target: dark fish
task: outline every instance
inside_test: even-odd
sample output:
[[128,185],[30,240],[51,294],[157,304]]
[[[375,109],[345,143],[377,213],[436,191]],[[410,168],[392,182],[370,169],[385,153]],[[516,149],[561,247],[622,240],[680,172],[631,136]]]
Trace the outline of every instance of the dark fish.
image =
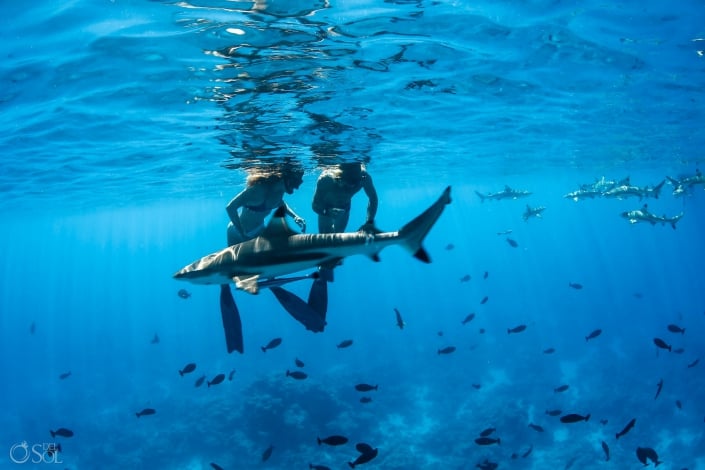
[[351,346],[353,344],[353,340],[351,339],[346,339],[348,340],[344,340],[337,345],[336,347],[339,349],[347,348]]
[[633,297],[638,298],[636,299],[641,299],[643,298],[643,294],[639,292],[635,292],[634,294],[633,292]]
[[528,426],[534,430],[538,432],[544,432],[544,430],[541,426],[531,423]]
[[451,243],[450,243],[446,245],[445,249],[449,251],[454,249],[456,247]]
[[485,461],[476,465],[476,467],[480,469],[481,470],[496,470],[498,467],[498,463],[489,461],[488,459],[485,459]]
[[676,403],[677,408],[680,410],[682,410],[682,404],[680,400],[676,400],[675,405]]
[[359,465],[366,463],[374,459],[378,454],[378,449],[373,449],[369,452],[363,453],[359,456],[353,461],[348,463],[350,468],[354,468]]
[[488,296],[485,296],[480,302],[480,304],[486,304],[488,300]]
[[687,368],[692,368],[696,366],[699,362],[699,358],[697,359],[696,359],[691,363],[687,365]]
[[262,457],[262,462],[266,462],[271,456],[275,446],[271,445],[263,452]]
[[525,329],[526,331],[526,325],[522,325],[524,324],[520,325],[519,325],[513,328],[508,328],[507,331],[508,334],[515,333],[519,333],[524,331]]
[[364,443],[359,443],[357,444],[356,445],[356,450],[361,453],[369,453],[374,452],[374,448],[368,444]]
[[181,376],[183,376],[185,374],[193,372],[196,368],[196,364],[194,363],[187,363],[182,370],[179,370],[180,377]]
[[654,338],[653,343],[659,348],[668,350],[669,352],[671,351],[672,347],[659,338]]
[[355,389],[360,392],[368,392],[373,390],[377,391],[378,389],[378,385],[372,385],[364,383],[360,383],[360,384],[355,385]]
[[441,349],[438,349],[437,353],[438,355],[445,354],[449,354],[453,353],[456,349],[456,347],[452,346],[448,346]]
[[309,463],[309,469],[312,470],[331,470],[330,467],[329,467],[322,465],[316,465]]
[[567,391],[569,389],[569,385],[562,385],[553,389],[555,393],[559,393]]
[[270,349],[276,348],[278,346],[282,343],[282,339],[280,338],[275,338],[271,340],[270,340],[268,344],[265,346],[261,347],[262,351],[265,352]]
[[602,333],[602,331],[601,329],[597,329],[593,331],[590,334],[584,338],[588,341],[597,337]]
[[372,402],[372,398],[367,396],[363,396],[365,397],[361,397],[359,401],[364,404]]
[[231,381],[233,380],[234,375],[236,371],[235,369],[232,369],[229,374],[228,376],[228,380]]
[[479,331],[480,334],[484,334],[486,330],[484,328],[480,328]]
[[475,317],[475,313],[470,313],[462,320],[461,324],[466,324],[472,321]]
[[460,278],[460,282],[469,282],[471,280],[471,276],[468,274],[467,274]]
[[532,444],[527,451],[523,454],[522,453],[522,458],[527,458],[531,453],[533,449],[533,448]]
[[[59,379],[62,380],[63,380],[71,376],[71,371],[70,371],[60,374]],[[697,364],[697,359],[696,362]]]
[[663,379],[659,379],[661,380],[657,383],[657,390],[654,399],[657,399],[661,392],[663,385]]
[[483,277],[483,279],[487,279],[489,275],[489,272],[487,271],[485,271]]
[[500,438],[480,437],[474,440],[476,444],[481,445],[485,445],[500,444]]
[[219,384],[223,382],[225,378],[225,375],[221,373],[219,374],[217,374],[211,381],[207,382],[207,386],[210,387],[211,385],[215,385]]
[[397,308],[394,308],[394,310],[396,318],[396,323],[399,328],[402,329],[404,328],[405,324],[399,311]]
[[286,372],[286,376],[298,380],[303,380],[307,378],[307,374],[301,371],[296,371],[290,372],[288,369]]
[[444,335],[443,331],[438,331],[437,334],[437,336],[442,337]]
[[635,418],[630,421],[629,422],[620,432],[616,433],[616,439],[618,439],[626,434],[634,427],[636,420]]
[[336,446],[343,445],[348,442],[348,438],[338,435],[333,435],[323,439],[317,438],[318,445],[325,444],[332,446]]
[[155,334],[151,341],[149,342],[152,344],[158,344],[160,341],[159,337],[155,332]]
[[[46,454],[50,457],[52,457],[57,453],[62,451],[61,444],[53,443],[49,443],[47,446],[46,450]],[[57,463],[59,462],[55,462],[53,463]]]
[[518,248],[518,243],[514,240],[510,238],[506,238],[507,243],[512,247],[516,248],[517,246]]
[[656,452],[651,448],[647,448],[637,447],[636,452],[637,459],[645,466],[649,464],[647,460],[651,460],[654,464],[656,466],[663,462],[658,461],[658,456]]
[[678,348],[674,350],[673,349],[673,353],[678,354],[682,354],[684,352],[684,348]]
[[490,435],[496,431],[496,429],[492,427],[491,428],[487,428],[480,433],[479,435],[482,437],[486,437]]
[[34,335],[36,331],[36,326],[35,322],[31,322],[29,330],[31,335]]
[[180,289],[177,293],[178,296],[183,299],[188,299],[191,295],[188,291],[184,289]]
[[295,365],[300,368],[303,368],[305,366],[304,362],[297,358],[295,360]]
[[562,412],[563,411],[559,409],[555,409],[553,410],[546,410],[545,414],[546,414],[553,417],[560,415]]
[[600,422],[602,425],[606,425],[608,424],[608,420],[606,419],[601,419]]
[[137,417],[138,418],[142,416],[154,415],[156,412],[156,410],[151,408],[145,408],[139,412],[135,413]]
[[577,414],[568,414],[561,417],[560,421],[564,423],[576,423],[582,421],[583,421],[587,422],[590,417],[590,413],[585,416],[584,416]]
[[553,354],[555,351],[555,349],[551,347],[551,348],[546,349],[542,352],[545,354]]
[[196,387],[200,387],[204,382],[206,378],[205,375],[196,380],[194,386]]
[[608,445],[603,441],[602,440],[601,445],[603,450],[605,454],[606,460],[607,461],[611,460],[610,459],[610,453]]
[[673,324],[669,324],[668,327],[667,327],[670,332],[683,334],[685,333],[685,329],[680,327],[677,325]]
[[214,470],[225,470],[221,466],[215,463],[211,462],[210,465]]
[[580,290],[584,287],[579,283],[577,283],[569,282],[568,286],[572,288],[578,290]]
[[481,388],[481,384],[474,383],[470,385],[477,390],[479,390]]
[[66,428],[60,428],[55,431],[50,431],[51,437],[53,438],[57,436],[68,438],[74,436],[74,432]]

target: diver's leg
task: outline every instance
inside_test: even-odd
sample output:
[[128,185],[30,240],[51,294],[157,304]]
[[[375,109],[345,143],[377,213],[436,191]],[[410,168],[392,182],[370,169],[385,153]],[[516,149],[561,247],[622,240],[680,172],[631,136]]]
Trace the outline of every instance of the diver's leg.
[[242,325],[239,312],[230,288],[229,284],[221,284],[220,301],[220,306],[223,325],[226,340],[227,352],[237,351],[244,354],[243,336],[242,333]]

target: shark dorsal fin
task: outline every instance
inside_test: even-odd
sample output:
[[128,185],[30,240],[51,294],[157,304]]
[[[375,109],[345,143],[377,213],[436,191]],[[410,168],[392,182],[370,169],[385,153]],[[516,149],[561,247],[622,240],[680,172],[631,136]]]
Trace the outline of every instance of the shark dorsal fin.
[[282,204],[274,213],[266,227],[260,235],[262,238],[273,239],[284,238],[297,234],[288,225],[286,221],[286,207]]

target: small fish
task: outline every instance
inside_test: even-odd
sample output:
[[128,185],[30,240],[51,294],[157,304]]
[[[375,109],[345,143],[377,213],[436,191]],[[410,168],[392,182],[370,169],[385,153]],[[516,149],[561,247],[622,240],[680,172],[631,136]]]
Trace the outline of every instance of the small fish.
[[483,328],[480,328],[479,331],[480,334],[483,334],[487,331]]
[[668,350],[670,352],[672,349],[672,347],[666,343],[666,342],[659,338],[654,338],[653,343],[659,348]]
[[471,386],[477,390],[479,390],[481,388],[481,384],[476,383],[472,383]]
[[543,351],[544,354],[551,354],[555,353],[556,350],[555,349],[551,347],[544,350]]
[[545,414],[554,417],[559,415],[563,412],[559,409],[556,409],[552,410],[546,410]]
[[588,414],[584,416],[577,414],[568,414],[561,417],[560,420],[563,423],[576,423],[582,421],[588,422],[589,418],[590,418],[590,414]]
[[363,396],[365,397],[361,397],[359,401],[364,404],[372,402],[372,398],[367,396]]
[[270,349],[274,349],[282,343],[282,339],[280,338],[275,338],[271,340],[270,340],[268,344],[262,347],[261,348],[263,352],[265,352]]
[[480,304],[486,304],[488,300],[488,296],[485,296],[480,302]]
[[585,337],[586,342],[599,336],[602,332],[602,330],[601,329],[597,329],[593,331],[589,334],[589,335]]
[[194,386],[196,387],[200,387],[204,382],[206,378],[205,374],[198,379],[195,382]]
[[475,317],[475,313],[470,313],[462,320],[461,324],[465,325],[466,324],[472,321]]
[[312,470],[331,470],[330,467],[329,467],[322,465],[316,465],[309,463],[309,469]]
[[31,335],[34,335],[36,331],[36,326],[35,322],[31,322],[29,330]]
[[336,346],[338,349],[342,349],[350,347],[353,343],[353,340],[351,339],[346,339],[348,340],[344,340],[341,342]]
[[135,413],[138,419],[139,418],[142,416],[154,415],[156,412],[156,410],[151,408],[146,408],[136,413]]
[[544,429],[539,425],[535,425],[537,424],[530,423],[528,426],[534,430],[538,432],[544,432]]
[[639,292],[634,292],[633,295],[633,297],[637,299],[641,299],[643,298],[643,294]]
[[606,419],[601,419],[600,422],[603,426],[608,424],[608,420]]
[[207,382],[207,386],[209,387],[212,385],[217,385],[223,382],[225,378],[225,374],[220,373],[215,376],[211,381]]
[[275,446],[271,445],[263,452],[262,457],[262,462],[266,462],[271,456]]
[[561,393],[566,391],[569,389],[569,385],[565,384],[558,387],[554,388],[554,392],[557,393]]
[[511,234],[513,231],[512,229],[508,229],[503,231],[497,232],[497,234],[498,236]]
[[368,453],[374,452],[375,449],[367,443],[359,443],[355,446],[357,451],[363,454]]
[[234,375],[236,371],[235,369],[232,369],[229,374],[228,376],[228,380],[231,381],[233,380]]
[[354,468],[359,465],[366,463],[377,457],[378,453],[378,449],[371,449],[370,451],[362,453],[354,461],[348,462],[349,468]]
[[684,348],[680,347],[682,348],[678,348],[674,350],[673,349],[673,353],[678,354],[682,354],[684,352]]
[[513,328],[508,328],[507,331],[508,334],[515,333],[519,333],[524,331],[525,329],[526,331],[526,325],[522,325],[524,324],[520,325],[519,325]]
[[[71,376],[71,371],[70,371],[60,374],[59,379],[62,380],[63,380]],[[697,360],[696,361],[697,363]]]
[[676,400],[675,405],[676,403],[676,407],[680,410],[682,410],[682,404],[680,400]]
[[487,459],[485,459],[485,461],[481,463],[476,464],[476,467],[480,469],[481,470],[495,470],[497,469],[499,464],[495,462],[492,462]]
[[61,427],[63,428],[59,428],[55,431],[50,431],[51,437],[53,438],[57,436],[68,438],[73,437],[75,433],[71,430],[66,428]]
[[296,371],[290,372],[288,369],[286,372],[286,377],[291,377],[296,380],[303,380],[307,378],[307,374],[301,371]]
[[437,353],[438,355],[445,354],[449,354],[453,353],[456,349],[456,347],[452,346],[448,346],[441,349],[438,349]]
[[445,249],[449,251],[454,249],[456,247],[451,243],[450,243],[446,245]]
[[507,243],[512,247],[515,248],[519,246],[517,242],[514,240],[510,238],[506,238]]
[[215,463],[211,462],[210,465],[214,470],[225,470],[221,466]]
[[192,295],[185,289],[180,289],[177,293],[178,296],[183,299],[187,299]]
[[399,311],[397,308],[394,308],[394,310],[396,318],[396,323],[399,328],[402,329],[404,328],[405,324]]
[[496,428],[491,427],[483,430],[479,435],[482,437],[486,437],[490,435],[496,431]]
[[483,279],[487,279],[489,275],[489,272],[487,271],[485,271],[483,275]]
[[661,380],[657,383],[657,390],[654,399],[657,399],[661,392],[663,385],[663,379],[659,379]]
[[670,332],[675,333],[685,334],[685,329],[680,327],[677,325],[673,324],[669,324],[667,328]]
[[629,422],[620,432],[616,433],[616,439],[618,439],[626,434],[634,427],[636,420],[635,418],[630,421]]
[[355,385],[355,389],[360,392],[368,392],[373,390],[377,391],[378,389],[378,385],[372,385],[364,383],[360,383],[360,384]]
[[581,290],[583,287],[583,285],[579,283],[577,283],[569,282],[568,285],[570,287],[577,290]]
[[606,441],[602,441],[601,444],[603,450],[605,454],[606,459],[604,460],[609,461],[610,459],[610,453],[608,445],[604,442]]
[[651,460],[654,464],[654,466],[658,466],[661,462],[658,460],[658,456],[656,452],[651,448],[647,448],[637,447],[636,452],[637,459],[645,466],[648,465],[648,460]]
[[696,366],[699,362],[699,358],[697,358],[691,363],[687,365],[687,368],[692,368]]
[[152,344],[158,344],[160,341],[159,337],[155,332],[155,334],[151,341],[149,342]]
[[443,331],[438,331],[437,334],[437,336],[442,337],[444,335]]
[[343,445],[348,442],[348,438],[338,435],[333,435],[322,439],[318,436],[317,439],[318,445],[325,444],[332,446],[336,446]]
[[531,444],[527,451],[523,454],[522,453],[522,458],[526,458],[532,453],[533,447]]
[[196,364],[194,363],[189,363],[185,365],[183,369],[179,371],[180,376],[193,372],[196,368]]
[[479,445],[486,446],[484,445],[500,444],[500,438],[480,437],[474,440],[475,443]]
[[297,358],[295,360],[295,365],[300,368],[303,368],[305,366],[304,362]]
[[460,282],[462,283],[469,282],[471,280],[471,276],[468,274],[467,274],[460,278]]

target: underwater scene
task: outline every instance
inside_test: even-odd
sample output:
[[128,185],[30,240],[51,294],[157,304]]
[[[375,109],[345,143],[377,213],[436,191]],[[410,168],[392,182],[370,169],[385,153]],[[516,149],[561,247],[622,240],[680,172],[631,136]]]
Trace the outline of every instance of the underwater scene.
[[624,469],[705,470],[705,131],[705,8],[697,1],[670,2],[367,0],[81,0],[3,3],[0,75],[0,280],[1,468],[230,470],[235,469]]

